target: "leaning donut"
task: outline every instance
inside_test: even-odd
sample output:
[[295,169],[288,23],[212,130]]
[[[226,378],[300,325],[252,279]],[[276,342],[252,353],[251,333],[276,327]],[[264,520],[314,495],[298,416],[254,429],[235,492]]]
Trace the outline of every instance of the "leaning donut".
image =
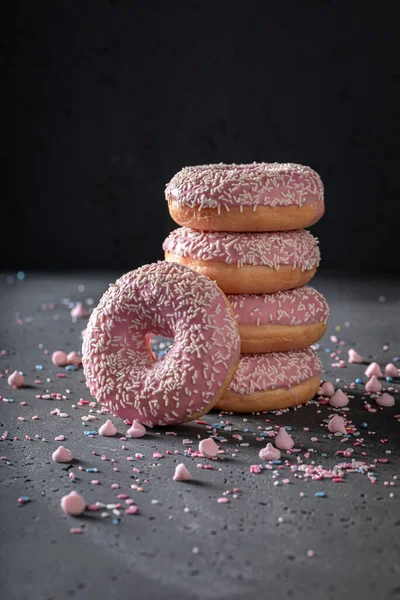
[[228,388],[214,407],[221,410],[237,412],[253,412],[274,410],[298,406],[312,399],[317,393],[319,388],[322,365],[319,358],[311,348],[305,350],[260,354],[246,354],[242,355],[237,371]]
[[[235,371],[239,359],[240,339],[236,322],[229,304],[217,285],[205,276],[179,264],[160,262],[139,268],[124,275],[108,288],[90,317],[83,343],[83,366],[87,384],[92,395],[121,418],[138,421],[148,426],[172,424],[191,420],[209,411],[227,387]],[[173,346],[163,358],[156,361],[149,349],[148,338],[153,334],[175,339]]]
[[224,292],[232,294],[251,294],[272,293],[302,286],[309,282],[315,274],[320,258],[318,240],[307,230],[284,232],[254,233],[202,232],[181,227],[171,232],[164,242],[163,247],[167,261],[185,264],[215,280]]
[[166,187],[165,193],[172,218],[180,225],[201,230],[246,232],[295,230],[311,226],[319,220],[324,213],[324,187],[318,174],[309,167],[297,164],[261,163],[238,165],[220,164],[186,167],[176,174]]
[[241,353],[280,352],[305,348],[317,342],[325,333],[329,314],[329,307],[323,295],[312,287],[307,286],[283,292],[277,292],[273,294],[256,294],[252,295],[240,294],[228,295],[228,299],[238,319],[239,331],[241,338]]

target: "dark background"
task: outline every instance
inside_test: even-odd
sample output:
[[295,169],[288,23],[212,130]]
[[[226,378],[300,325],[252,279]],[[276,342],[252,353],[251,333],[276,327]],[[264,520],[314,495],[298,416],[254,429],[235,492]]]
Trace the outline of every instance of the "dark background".
[[223,2],[98,2],[13,2],[7,8],[1,37],[3,74],[2,111],[3,166],[2,231],[4,246],[0,258],[3,269],[46,269],[111,268],[123,271],[162,258],[161,243],[173,226],[163,194],[165,185],[181,166],[214,162],[291,161],[310,165],[322,175],[326,193],[326,216],[312,231],[321,239],[322,269],[399,273],[399,102],[399,28],[393,3],[323,2],[308,1],[227,3]]

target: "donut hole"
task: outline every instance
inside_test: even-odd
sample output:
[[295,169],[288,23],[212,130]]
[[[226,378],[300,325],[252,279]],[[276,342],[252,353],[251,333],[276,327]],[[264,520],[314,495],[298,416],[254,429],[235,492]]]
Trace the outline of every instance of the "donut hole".
[[150,354],[155,360],[159,360],[163,358],[171,349],[174,343],[174,339],[172,338],[162,336],[151,333],[148,333],[146,336],[148,346]]

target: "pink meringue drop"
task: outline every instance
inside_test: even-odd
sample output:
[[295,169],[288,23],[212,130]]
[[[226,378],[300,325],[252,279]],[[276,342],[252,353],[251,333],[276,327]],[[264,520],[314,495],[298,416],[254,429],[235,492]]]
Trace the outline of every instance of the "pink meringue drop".
[[285,428],[281,426],[277,435],[274,440],[275,442],[276,448],[278,448],[282,450],[289,450],[293,448],[294,446],[294,442],[292,438]]
[[341,408],[347,406],[349,402],[348,396],[340,389],[339,388],[331,398],[329,402],[330,405],[336,408]]
[[383,389],[381,384],[375,375],[372,375],[372,376],[366,384],[364,389],[368,392],[379,392]]
[[392,363],[390,363],[385,366],[385,376],[391,376],[389,377],[399,378],[400,376],[400,370]]
[[213,458],[217,456],[219,447],[218,446],[212,438],[206,438],[208,439],[201,440],[199,444],[199,450],[203,456],[209,458]]
[[72,452],[68,449],[62,446],[59,446],[59,448],[53,452],[52,456],[52,460],[59,463],[67,463],[72,461],[73,457]]
[[377,405],[383,407],[390,407],[394,406],[395,402],[395,401],[394,397],[389,394],[385,392],[380,396],[375,399]]
[[345,434],[347,433],[345,427],[345,421],[341,416],[337,415],[336,415],[329,421],[328,426],[328,430],[332,433],[340,433]]
[[378,363],[374,362],[373,362],[368,365],[368,366],[365,371],[365,375],[368,377],[376,376],[377,377],[382,377],[382,372],[380,367]]
[[109,437],[115,436],[117,432],[117,430],[111,420],[107,420],[99,429],[98,431],[99,435]]
[[75,319],[80,319],[85,318],[89,316],[88,312],[81,302],[78,302],[75,307],[71,310],[71,317]]
[[86,507],[86,503],[83,497],[76,492],[72,491],[67,495],[63,496],[61,500],[61,507],[65,514],[77,516],[83,513]]
[[66,353],[60,350],[53,352],[51,359],[54,365],[56,366],[60,366],[60,367],[68,365],[68,361]]
[[354,363],[358,364],[364,362],[364,358],[355,350],[351,348],[351,349],[348,350],[348,362],[350,363]]
[[81,364],[82,360],[82,359],[74,350],[67,355],[67,360],[68,364],[71,364],[77,367]]
[[187,481],[191,480],[191,474],[183,463],[181,463],[176,466],[175,472],[173,478],[174,481]]
[[128,430],[125,435],[130,438],[138,438],[142,437],[147,434],[146,433],[146,428],[140,423],[137,420],[133,421],[132,425]]
[[259,452],[259,456],[261,460],[269,461],[270,460],[277,460],[281,457],[281,453],[279,449],[275,448],[271,443],[268,443],[266,447],[261,449]]
[[324,381],[320,387],[319,392],[320,395],[324,396],[329,397],[333,396],[335,392],[334,387],[332,383],[328,381]]
[[18,388],[23,386],[24,384],[24,376],[19,373],[18,371],[14,371],[7,379],[8,385],[14,388]]

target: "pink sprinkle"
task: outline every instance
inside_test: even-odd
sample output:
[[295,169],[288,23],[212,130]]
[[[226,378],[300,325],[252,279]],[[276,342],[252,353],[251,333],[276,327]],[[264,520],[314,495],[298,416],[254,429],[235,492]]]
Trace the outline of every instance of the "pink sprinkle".
[[138,509],[137,505],[132,505],[125,509],[125,514],[129,514],[134,515],[132,514],[137,514],[138,510]]
[[283,484],[290,484],[290,479],[286,478],[282,480]]
[[159,459],[163,458],[163,456],[160,452],[156,451],[157,452],[153,452],[153,458]]
[[23,416],[19,416],[18,419],[20,421],[25,421],[25,418]]
[[93,485],[99,485],[100,483],[100,481],[98,480],[92,480],[91,483]]
[[256,474],[260,474],[262,471],[261,467],[262,466],[258,465],[253,464],[255,465],[250,465],[250,473]]
[[311,437],[311,441],[313,442],[317,442],[318,440],[318,438],[316,437]]
[[114,489],[119,489],[120,487],[121,486],[117,483],[115,483],[111,485],[111,488]]
[[83,529],[81,528],[70,528],[69,532],[71,533],[69,534],[83,534]]
[[57,441],[63,441],[65,440],[65,436],[63,435],[59,435],[54,438],[56,442]]
[[97,511],[99,510],[99,506],[95,504],[91,504],[86,508],[90,511]]
[[225,504],[229,502],[229,499],[225,497],[219,497],[217,500],[218,503],[221,504]]

